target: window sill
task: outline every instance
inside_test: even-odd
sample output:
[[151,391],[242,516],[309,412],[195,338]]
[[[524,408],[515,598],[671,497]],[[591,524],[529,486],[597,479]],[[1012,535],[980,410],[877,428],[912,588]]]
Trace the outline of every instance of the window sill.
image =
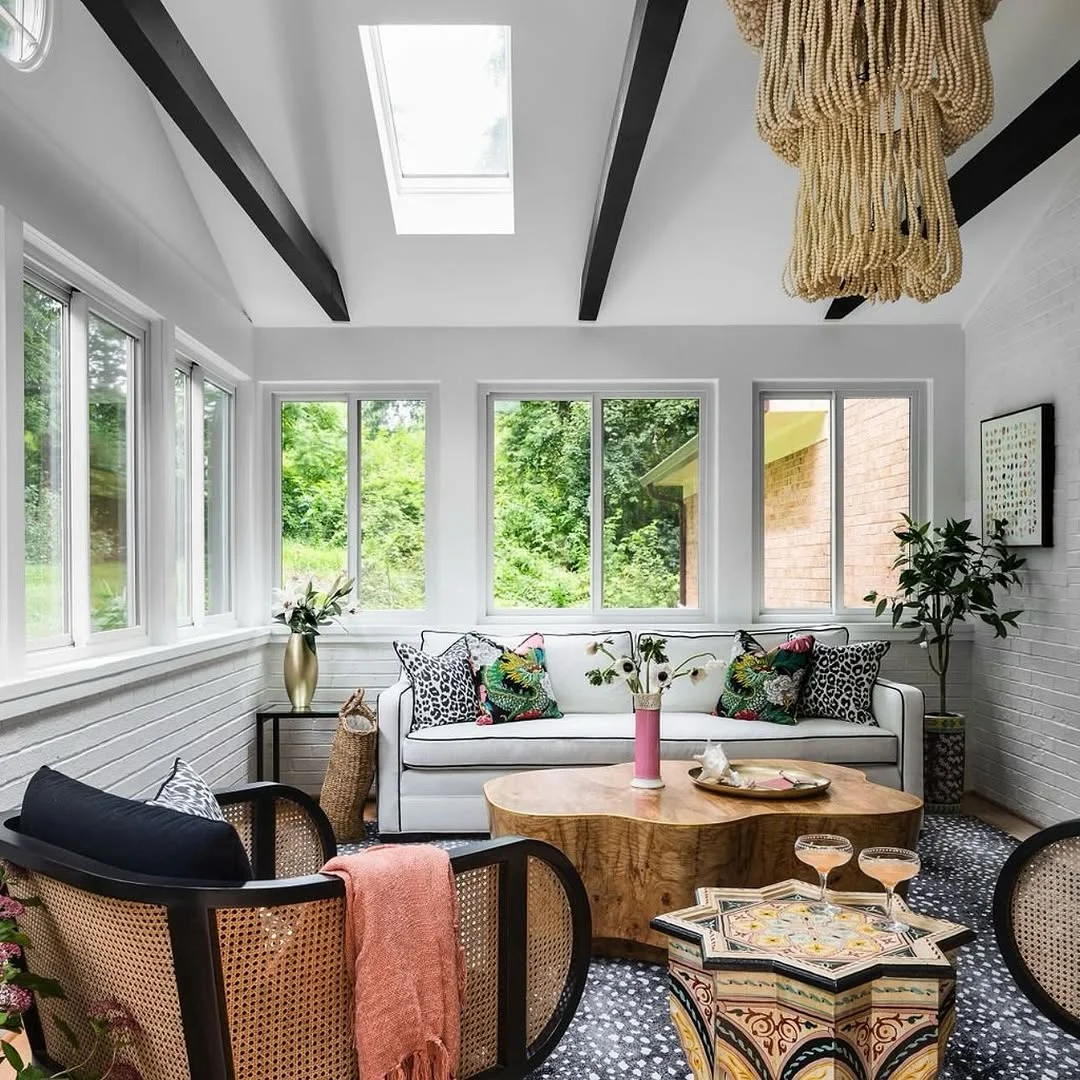
[[120,687],[124,687],[192,666],[209,652],[219,656],[264,644],[268,637],[267,630],[261,626],[208,634],[167,645],[146,646],[119,653],[73,660],[36,670],[22,678],[0,683],[0,720],[47,708],[51,708]]

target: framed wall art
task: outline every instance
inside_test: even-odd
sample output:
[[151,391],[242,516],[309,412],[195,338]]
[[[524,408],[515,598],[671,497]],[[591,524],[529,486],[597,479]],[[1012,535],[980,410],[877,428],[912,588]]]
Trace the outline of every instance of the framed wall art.
[[1054,430],[1054,408],[1052,404],[1041,404],[981,421],[981,481],[983,530],[987,531],[994,520],[1003,519],[1007,522],[1005,537],[1010,546],[1053,546]]

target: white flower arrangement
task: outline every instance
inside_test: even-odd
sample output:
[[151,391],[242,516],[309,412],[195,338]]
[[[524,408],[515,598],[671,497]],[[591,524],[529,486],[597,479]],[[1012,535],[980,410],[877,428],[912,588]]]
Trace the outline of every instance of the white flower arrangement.
[[592,640],[585,647],[585,654],[591,656],[601,654],[609,660],[606,667],[593,669],[585,673],[592,686],[608,685],[618,678],[624,680],[630,692],[635,695],[666,692],[678,679],[687,678],[696,686],[722,663],[710,652],[702,652],[689,657],[676,666],[671,665],[666,653],[667,640],[663,638],[641,637],[638,643],[639,657],[617,656],[611,651],[612,639]]
[[358,611],[358,606],[354,605],[346,609],[344,605],[354,586],[354,580],[341,573],[328,585],[322,585],[310,579],[305,586],[297,579],[290,580],[283,589],[275,589],[272,594],[271,617],[289,627],[292,632],[304,635],[310,648],[315,649],[315,638],[320,632],[320,627],[338,619],[343,613],[354,614]]

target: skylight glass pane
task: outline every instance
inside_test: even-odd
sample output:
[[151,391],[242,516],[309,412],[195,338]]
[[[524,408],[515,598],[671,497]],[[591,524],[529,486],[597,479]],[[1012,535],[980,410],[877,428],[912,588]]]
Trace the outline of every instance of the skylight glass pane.
[[402,178],[467,177],[510,177],[509,28],[500,26],[402,25],[378,27],[378,33],[399,171]]

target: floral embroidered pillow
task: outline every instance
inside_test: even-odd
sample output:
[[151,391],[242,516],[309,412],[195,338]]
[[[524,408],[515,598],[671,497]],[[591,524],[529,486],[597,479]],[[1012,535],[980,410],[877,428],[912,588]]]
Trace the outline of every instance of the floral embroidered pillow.
[[535,633],[515,648],[506,647],[479,635],[469,635],[470,656],[476,678],[479,707],[477,723],[484,725],[543,718],[558,718],[563,715],[556,701],[547,667],[543,636]]
[[804,682],[808,676],[813,656],[814,638],[810,635],[800,635],[768,651],[748,633],[741,631],[737,634],[717,711],[719,715],[738,719],[759,720],[788,725],[796,724],[799,698]]

